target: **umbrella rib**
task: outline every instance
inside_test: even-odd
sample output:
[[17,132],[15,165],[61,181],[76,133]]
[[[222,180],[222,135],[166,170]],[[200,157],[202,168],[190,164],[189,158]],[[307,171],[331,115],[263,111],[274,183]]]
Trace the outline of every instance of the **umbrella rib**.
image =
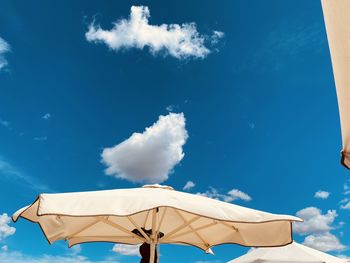
[[153,208],[152,215],[152,236],[154,237],[152,237],[157,243],[158,239],[157,224],[157,218],[158,208],[154,209]]
[[184,223],[178,227],[168,233],[161,238],[159,239],[162,241],[164,241],[170,237],[174,234],[180,231],[185,228],[190,224],[198,220],[199,218],[200,220],[200,216],[196,216],[194,217],[190,220],[189,221]]
[[139,231],[147,241],[150,241],[150,238],[148,236],[136,222],[129,216],[127,217],[128,219]]
[[102,221],[102,222],[111,226],[128,234],[129,234],[142,241],[144,241],[144,239],[136,234],[121,226],[107,219],[102,218],[102,219],[99,220]]
[[100,222],[100,218],[99,218],[95,220],[89,224],[81,228],[75,232],[66,237],[66,240],[68,240],[78,234],[91,227],[99,222]]
[[223,221],[219,221],[219,223],[231,229],[231,230],[235,230],[233,231],[238,232],[239,230],[236,226],[228,224],[228,223]]
[[148,218],[150,210],[148,210],[146,216],[143,226],[145,229],[146,225]]
[[73,240],[75,238],[92,239],[97,240],[97,239],[101,240],[99,239],[105,240],[116,239],[120,240],[118,239],[124,239],[128,240],[129,238],[129,240],[133,237],[127,236],[118,236],[112,235],[110,236],[88,236],[76,237],[72,237],[71,240]]
[[157,232],[159,232],[162,224],[163,222],[163,220],[167,211],[167,206],[166,208],[165,206],[164,211],[159,222],[158,229],[157,227]]
[[218,224],[217,220],[216,222],[215,220],[214,222],[206,224],[206,225],[196,228],[194,228],[185,232],[180,233],[176,235],[173,235],[172,238],[173,239],[183,235],[185,235],[189,233],[193,233],[199,231],[213,226]]
[[[208,242],[192,227],[190,223],[188,226],[193,232],[203,243],[204,244],[206,244],[204,245],[208,247],[210,246]],[[174,211],[180,216],[178,217],[181,217],[184,222],[188,222],[187,221],[181,213],[177,210]]]

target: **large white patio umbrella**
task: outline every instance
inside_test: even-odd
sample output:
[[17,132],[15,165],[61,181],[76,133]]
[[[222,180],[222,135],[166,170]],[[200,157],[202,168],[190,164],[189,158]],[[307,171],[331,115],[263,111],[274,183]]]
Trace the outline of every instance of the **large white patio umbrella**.
[[343,148],[341,154],[342,154],[341,163],[350,170],[350,0],[322,0],[323,11],[331,56],[336,87],[342,132]]
[[228,262],[229,263],[341,263],[350,262],[346,260],[338,258],[320,251],[316,250],[300,244],[294,242],[291,244],[283,247],[273,248],[257,248],[238,258]]
[[176,191],[171,188],[157,185],[152,185],[141,188],[54,194],[41,194],[34,203],[17,211],[12,217],[15,222],[21,217],[33,222],[38,223],[49,243],[59,240],[67,240],[70,246],[81,243],[102,241],[109,242],[131,244],[139,244],[147,241],[151,246],[151,258],[150,262],[154,262],[155,244],[182,244],[191,245],[207,251],[213,246],[226,243],[239,244],[245,246],[279,246],[288,244],[292,242],[292,221],[302,221],[294,216],[273,214],[251,209],[197,195]]

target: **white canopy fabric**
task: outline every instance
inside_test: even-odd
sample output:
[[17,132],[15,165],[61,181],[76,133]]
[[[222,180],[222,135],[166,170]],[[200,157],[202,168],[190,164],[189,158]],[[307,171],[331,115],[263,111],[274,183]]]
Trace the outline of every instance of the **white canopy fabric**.
[[302,221],[294,216],[272,214],[243,207],[197,195],[177,191],[159,186],[148,186],[141,188],[55,194],[41,194],[34,203],[17,211],[12,217],[15,222],[21,217],[39,224],[49,243],[59,240],[67,240],[70,246],[81,243],[100,241],[131,244],[139,244],[145,242],[152,244],[171,243],[192,245],[207,251],[212,246],[226,243],[232,243],[247,246],[279,246],[288,244],[292,242],[292,221]]
[[347,260],[338,258],[320,251],[313,249],[295,242],[291,244],[283,247],[273,248],[260,248],[254,249],[246,254],[238,258],[228,262],[229,263],[343,263],[348,262]]
[[343,149],[341,161],[344,166],[350,169],[350,0],[322,0],[322,4],[328,39],[331,56],[336,87],[342,132]]

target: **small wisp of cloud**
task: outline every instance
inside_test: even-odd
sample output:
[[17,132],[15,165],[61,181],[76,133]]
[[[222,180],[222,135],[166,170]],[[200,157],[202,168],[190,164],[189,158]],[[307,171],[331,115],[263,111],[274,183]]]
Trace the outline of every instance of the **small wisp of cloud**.
[[50,113],[47,113],[45,114],[41,117],[45,120],[50,120],[52,116],[51,115]]
[[117,244],[113,246],[112,251],[119,254],[127,256],[139,256],[140,254],[139,249],[140,245],[131,245],[121,244]]
[[78,245],[75,245],[69,249],[69,255],[74,256],[76,256],[81,253],[82,249],[81,245],[80,244],[76,244]]
[[[143,50],[146,46],[149,50],[152,55],[160,54],[169,55],[178,59],[186,59],[191,57],[196,58],[204,58],[212,51],[205,45],[207,41],[208,37],[199,33],[195,23],[171,24],[153,25],[149,24],[150,12],[148,6],[132,6],[129,18],[120,20],[114,23],[113,29],[105,30],[94,23],[90,24],[88,30],[85,35],[88,42],[105,43],[111,49],[115,51],[126,49],[137,48]],[[225,34],[219,31],[214,31],[212,36],[209,37],[210,40],[208,44],[213,45],[217,43]]]
[[168,105],[166,108],[167,111],[169,112],[173,112],[180,109],[180,106],[178,105],[170,104],[172,105]]
[[214,45],[218,43],[220,39],[222,39],[223,38],[225,34],[223,32],[214,30],[213,33],[213,35],[211,37],[211,43]]
[[199,195],[227,202],[232,202],[237,200],[250,201],[253,199],[247,194],[242,191],[237,189],[233,189],[229,191],[226,193],[220,193],[217,189],[213,187],[209,187],[209,188],[210,189],[205,192],[198,192],[197,195]]
[[340,208],[346,210],[350,210],[350,198],[349,196],[350,192],[350,188],[346,182],[344,185],[344,193],[343,191],[344,198],[339,202],[340,204]]
[[340,208],[346,210],[350,210],[350,203],[348,199],[346,202],[346,204],[340,206]]
[[4,127],[9,130],[11,130],[11,123],[8,121],[4,120],[0,118],[0,125]]
[[19,251],[12,251],[7,250],[0,253],[0,262],[7,263],[9,262],[14,263],[49,263],[47,262],[54,263],[121,263],[115,258],[111,257],[107,257],[101,260],[93,260],[81,255],[71,256],[73,255],[63,255],[65,256],[45,254],[35,256],[28,254],[23,253]]
[[301,64],[305,56],[300,56],[301,53],[307,53],[313,55],[318,55],[327,44],[324,37],[324,27],[317,23],[306,26],[298,23],[280,23],[276,28],[271,31],[264,34],[264,38],[257,42],[251,47],[247,46],[249,56],[245,57],[240,64],[236,65],[233,70],[236,73],[242,73],[240,72],[254,70],[259,67],[259,72],[274,71],[278,72],[287,66],[291,59],[302,59]]
[[192,181],[187,181],[183,188],[183,190],[188,191],[192,189],[195,185],[196,184]]
[[0,71],[8,65],[8,63],[4,56],[4,54],[9,52],[10,50],[10,46],[4,39],[0,37]]
[[42,136],[40,137],[34,137],[33,140],[36,141],[46,141],[48,139],[47,136]]
[[17,182],[22,186],[33,190],[37,192],[53,192],[53,190],[47,186],[37,182],[33,177],[27,175],[12,165],[8,162],[0,158],[0,174],[2,179],[6,179],[11,180]]
[[255,129],[256,125],[254,122],[249,122],[248,125],[250,129]]
[[320,191],[317,191],[314,195],[315,198],[320,199],[327,199],[329,197],[330,193],[326,191],[318,190]]
[[8,245],[3,245],[1,248],[2,253],[3,252],[7,252],[8,250]]

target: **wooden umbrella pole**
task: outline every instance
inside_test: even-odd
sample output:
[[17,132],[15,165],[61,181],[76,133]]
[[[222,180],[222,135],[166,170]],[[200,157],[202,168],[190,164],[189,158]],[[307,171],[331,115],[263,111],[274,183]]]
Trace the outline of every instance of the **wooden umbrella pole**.
[[155,243],[153,239],[151,240],[150,249],[150,263],[154,263],[155,257]]
[[157,224],[157,216],[158,208],[152,210],[152,231],[151,235],[150,250],[150,263],[154,263],[155,259],[155,245],[158,240],[157,241],[157,236],[158,234],[156,230]]

